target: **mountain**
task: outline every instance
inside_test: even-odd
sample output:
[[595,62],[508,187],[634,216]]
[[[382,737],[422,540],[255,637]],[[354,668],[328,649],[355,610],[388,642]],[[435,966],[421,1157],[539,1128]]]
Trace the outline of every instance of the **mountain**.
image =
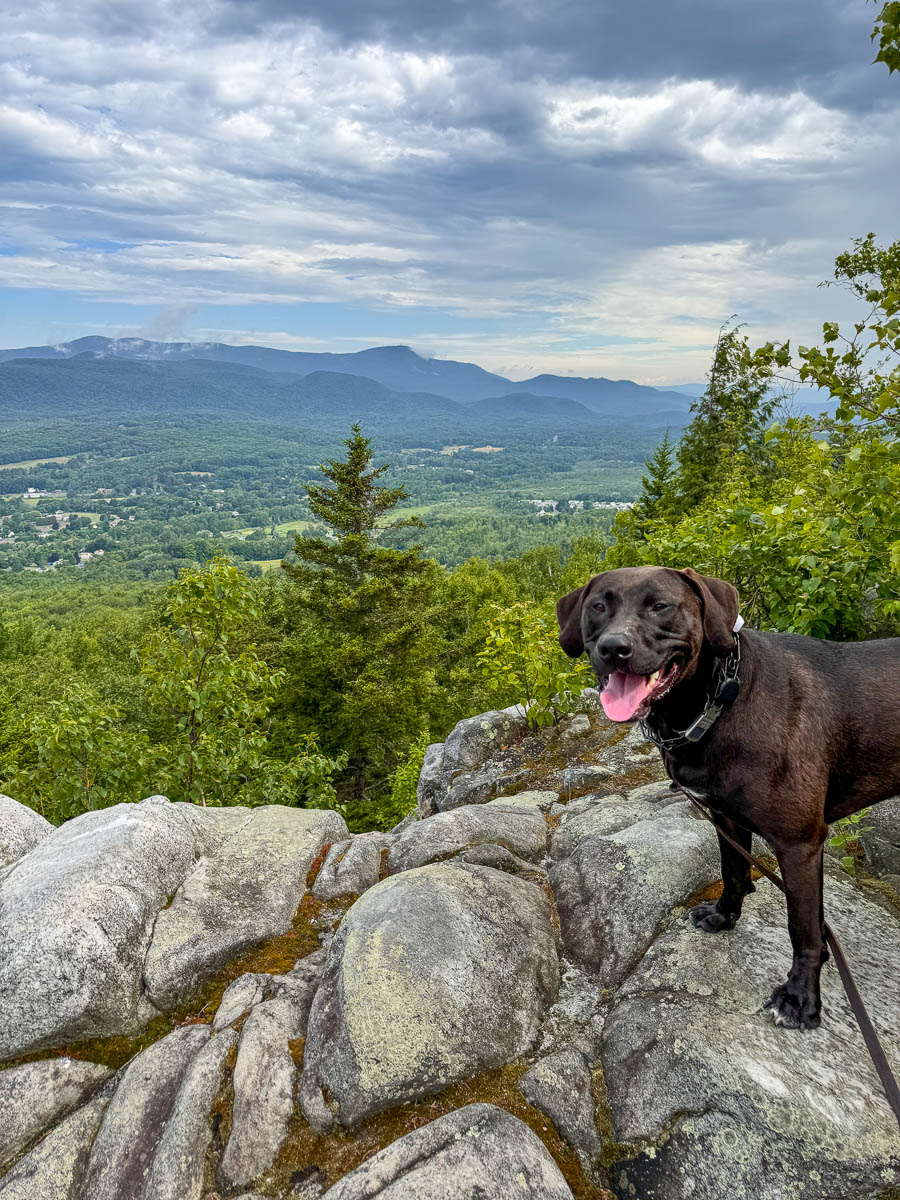
[[563,377],[545,374],[517,383],[507,383],[507,391],[558,397],[579,403],[594,412],[609,415],[637,416],[666,408],[688,413],[691,399],[679,393],[652,388],[626,380],[611,380],[600,378]]
[[377,347],[349,354],[298,352],[255,346],[232,346],[220,343],[164,343],[135,338],[113,339],[93,336],[54,346],[44,346],[0,351],[0,362],[12,359],[64,359],[88,352],[110,358],[175,364],[197,359],[305,376],[322,371],[366,377],[398,391],[425,392],[463,401],[494,395],[508,386],[508,381],[472,364],[423,358],[406,346]]
[[476,413],[486,419],[522,423],[534,426],[557,428],[574,426],[581,428],[602,426],[603,422],[599,415],[576,401],[561,399],[550,396],[541,396],[528,393],[516,393],[477,401],[467,407],[467,411]]
[[206,418],[275,423],[293,427],[346,429],[354,420],[373,423],[381,432],[427,427],[451,436],[465,423],[469,410],[443,397],[396,392],[370,379],[320,371],[304,377],[206,361],[138,362],[87,353],[64,359],[16,359],[0,363],[0,424],[36,424],[54,420],[111,421]]
[[544,374],[516,383],[469,363],[422,357],[406,346],[375,347],[350,354],[299,352],[256,346],[232,346],[219,343],[155,342],[137,338],[114,339],[94,336],[56,345],[0,350],[0,362],[21,359],[65,360],[86,353],[117,360],[177,364],[200,360],[303,376],[322,371],[368,378],[398,392],[428,393],[466,404],[519,392],[573,400],[598,413],[636,417],[665,408],[687,412],[691,399],[679,393],[640,385],[628,380],[585,379]]

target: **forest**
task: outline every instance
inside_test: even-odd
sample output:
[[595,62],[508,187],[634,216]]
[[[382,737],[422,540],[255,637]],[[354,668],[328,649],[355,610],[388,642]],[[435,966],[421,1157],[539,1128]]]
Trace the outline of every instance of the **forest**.
[[[846,329],[828,321],[818,346],[773,343],[754,347],[741,325],[723,326],[705,387],[681,436],[659,433],[642,469],[607,454],[591,464],[591,446],[577,439],[478,454],[475,447],[376,447],[360,425],[315,444],[322,470],[290,454],[229,465],[228,433],[216,448],[217,467],[191,465],[174,426],[167,471],[152,455],[117,456],[115,469],[97,446],[53,465],[12,468],[2,528],[23,531],[38,524],[17,486],[62,493],[80,520],[65,535],[107,553],[65,573],[7,571],[0,592],[0,789],[60,822],[82,810],[159,792],[205,804],[289,803],[340,807],[354,828],[388,827],[410,809],[423,750],[465,715],[526,701],[533,724],[552,723],[590,681],[584,663],[570,664],[556,645],[554,600],[605,567],[646,563],[689,566],[737,584],[748,624],[840,640],[900,634],[900,242],[883,247],[869,234],[837,258],[831,283],[855,297],[860,317]],[[793,415],[783,399],[810,384],[833,402],[820,417]],[[556,502],[551,516],[521,511],[536,499]],[[618,511],[592,505],[630,494],[636,503]],[[227,534],[252,527],[265,533],[253,546]]]

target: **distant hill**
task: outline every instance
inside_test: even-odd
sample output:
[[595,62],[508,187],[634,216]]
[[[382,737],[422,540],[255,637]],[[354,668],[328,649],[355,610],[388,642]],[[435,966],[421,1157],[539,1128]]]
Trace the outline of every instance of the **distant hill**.
[[318,371],[302,378],[243,366],[204,361],[138,362],[85,353],[64,360],[16,359],[0,363],[0,425],[36,424],[56,420],[100,421],[193,418],[263,422],[301,428],[345,430],[356,419],[370,424],[381,432],[403,431],[409,427],[455,436],[461,424],[472,423],[466,408],[443,397],[395,392],[370,379]]
[[679,393],[652,388],[626,380],[610,380],[602,378],[563,377],[545,374],[523,382],[507,384],[507,391],[550,396],[556,396],[576,402],[594,412],[609,415],[637,416],[666,408],[685,413],[689,411],[691,399]]
[[468,411],[476,413],[482,418],[545,427],[575,426],[579,428],[594,427],[604,424],[600,415],[576,401],[549,396],[541,396],[528,393],[519,393],[490,398],[478,401],[468,407]]
[[398,392],[425,393],[468,404],[517,392],[573,400],[596,412],[634,417],[664,408],[687,412],[691,399],[677,392],[646,387],[627,380],[586,379],[544,375],[515,383],[470,363],[422,357],[406,346],[376,347],[349,354],[298,352],[255,346],[232,346],[219,343],[156,342],[137,338],[114,339],[93,336],[58,345],[0,350],[0,362],[19,359],[64,360],[87,353],[117,360],[178,364],[200,360],[305,376],[321,371],[365,377]]
[[571,399],[517,392],[482,399],[466,405],[438,394],[394,390],[368,377],[318,370],[305,375],[186,357],[132,359],[95,350],[69,356],[10,358],[0,363],[0,427],[35,427],[61,421],[83,426],[185,420],[261,422],[291,429],[344,434],[351,423],[358,420],[373,434],[450,442],[517,437],[615,428],[617,436],[684,424],[677,413],[659,411],[667,397],[650,389],[660,414],[605,414]]

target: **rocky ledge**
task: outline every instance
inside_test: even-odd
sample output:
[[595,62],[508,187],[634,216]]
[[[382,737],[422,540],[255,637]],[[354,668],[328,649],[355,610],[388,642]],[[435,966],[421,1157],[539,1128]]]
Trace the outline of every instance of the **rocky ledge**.
[[[750,898],[736,930],[706,937],[681,919],[687,906],[720,887],[715,835],[664,780],[656,752],[635,729],[610,726],[586,692],[583,711],[553,730],[532,734],[520,710],[487,713],[460,723],[444,744],[429,747],[419,784],[419,808],[390,833],[351,835],[336,813],[277,808],[198,809],[157,797],[80,816],[56,830],[27,808],[0,796],[0,1200],[321,1200],[553,1200],[616,1197],[643,1200],[893,1200],[900,1195],[900,1137],[831,964],[824,971],[825,1020],[812,1035],[775,1029],[760,1004],[791,961],[782,898],[765,882]],[[878,807],[862,840],[867,858],[856,881],[828,862],[825,902],[894,1066],[900,1070],[900,897],[900,799]]]

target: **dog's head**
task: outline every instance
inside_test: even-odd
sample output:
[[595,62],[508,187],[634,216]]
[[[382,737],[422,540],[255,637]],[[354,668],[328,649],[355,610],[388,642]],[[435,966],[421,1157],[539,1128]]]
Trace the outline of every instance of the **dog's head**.
[[648,566],[610,570],[593,577],[587,584],[557,601],[557,616],[560,628],[560,646],[573,659],[586,651],[602,690],[601,698],[606,715],[617,722],[646,717],[651,705],[694,674],[704,646],[717,655],[727,655],[733,647],[733,630],[738,614],[739,596],[734,585],[687,570]]

